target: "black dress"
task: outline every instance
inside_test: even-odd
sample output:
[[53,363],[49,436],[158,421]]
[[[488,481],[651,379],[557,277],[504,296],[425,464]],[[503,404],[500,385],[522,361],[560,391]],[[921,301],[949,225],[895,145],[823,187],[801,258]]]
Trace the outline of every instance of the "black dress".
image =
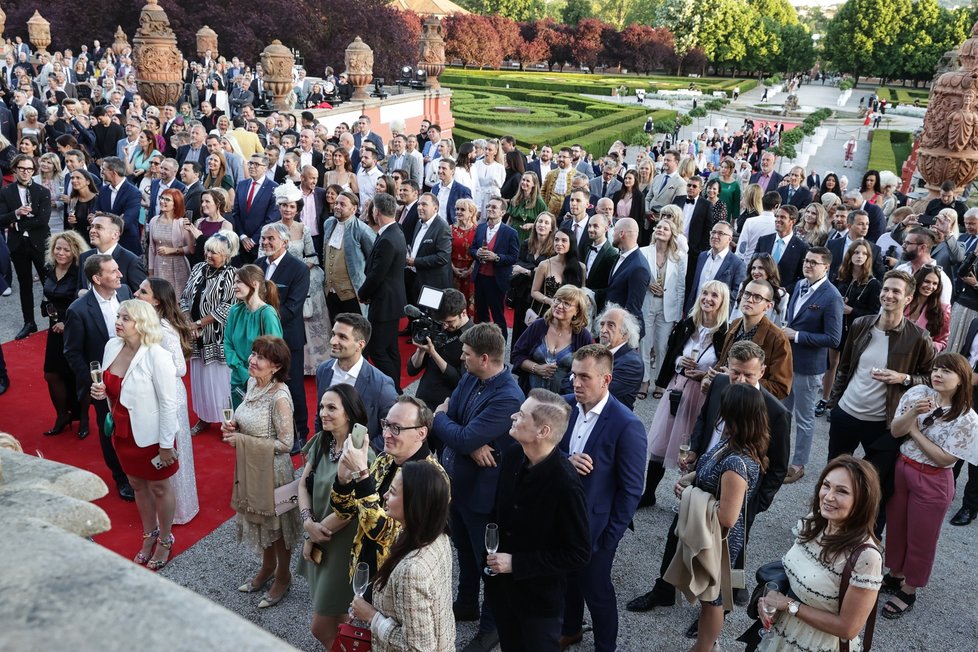
[[79,233],[83,238],[85,242],[91,244],[90,239],[90,229],[91,225],[90,221],[94,215],[98,195],[94,195],[87,203],[80,200],[76,200],[75,209],[76,224],[72,225],[67,224],[67,218],[66,216],[65,230],[70,229]]
[[[57,323],[64,323],[66,312],[73,299],[77,297],[77,291],[79,268],[77,264],[73,264],[60,279],[56,278],[55,269],[51,266],[47,266],[43,288],[46,308],[49,315],[54,311],[54,315],[49,317],[51,328]],[[49,330],[46,342],[45,353],[43,368],[44,373],[59,374],[69,385],[69,396],[74,396],[75,375],[69,366],[63,352],[64,346],[63,334]]]

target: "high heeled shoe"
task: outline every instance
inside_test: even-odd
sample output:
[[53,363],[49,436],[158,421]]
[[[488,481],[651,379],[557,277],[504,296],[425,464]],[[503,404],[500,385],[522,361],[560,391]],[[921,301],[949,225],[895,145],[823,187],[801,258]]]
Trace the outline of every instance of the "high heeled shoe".
[[238,587],[238,592],[249,593],[255,593],[261,591],[268,583],[272,578],[271,576],[265,580],[258,585],[254,585],[251,580],[242,585]]
[[48,436],[58,435],[63,432],[66,428],[70,427],[71,421],[72,421],[70,415],[59,415],[51,429],[44,432],[43,435]]
[[291,589],[291,581],[282,594],[276,598],[271,598],[267,592],[264,596],[257,607],[261,609],[273,607],[279,604],[284,599]]
[[77,434],[78,439],[83,440],[89,435],[90,431],[90,426],[88,418],[86,416],[80,420],[79,424],[79,428]]
[[162,538],[158,538],[157,543],[157,548],[162,547],[168,551],[168,556],[166,560],[156,560],[150,559],[146,565],[148,569],[155,571],[161,570],[168,564],[169,558],[169,553],[172,549],[173,545],[175,542],[175,536],[171,533],[168,540]]
[[[133,560],[136,564],[145,565],[151,558],[145,554],[140,550]],[[144,542],[149,539],[158,539],[160,533],[158,528],[148,533],[143,533],[142,537]]]

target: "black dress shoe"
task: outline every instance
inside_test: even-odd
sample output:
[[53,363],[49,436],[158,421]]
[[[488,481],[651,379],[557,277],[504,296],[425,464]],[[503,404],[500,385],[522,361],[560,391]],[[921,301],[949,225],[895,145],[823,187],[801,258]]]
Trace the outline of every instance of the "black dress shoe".
[[628,601],[626,605],[626,610],[633,612],[646,612],[658,607],[670,607],[675,605],[675,594],[670,599],[658,594],[654,590]]
[[470,622],[480,620],[480,611],[478,607],[471,607],[467,608],[462,606],[455,602],[452,606],[455,622]]
[[80,422],[79,429],[77,433],[78,439],[82,440],[86,438],[89,434],[90,430],[89,429],[90,427],[87,418]]
[[15,336],[15,340],[19,340],[23,339],[27,337],[32,333],[38,332],[38,328],[35,322],[26,322],[22,328]]
[[135,496],[134,491],[131,485],[127,482],[119,483],[117,488],[120,498],[128,502],[135,502]]
[[5,374],[2,376],[0,376],[0,395],[4,394],[8,390],[10,386],[10,381],[8,376]]
[[51,429],[44,432],[44,436],[51,436],[60,434],[66,427],[70,426],[71,420],[70,416],[59,416]]
[[467,644],[462,648],[462,652],[490,652],[499,644],[499,639],[497,631],[495,629],[491,631],[481,631]]
[[962,506],[950,521],[950,525],[961,526],[969,525],[978,516],[978,510],[977,510]]

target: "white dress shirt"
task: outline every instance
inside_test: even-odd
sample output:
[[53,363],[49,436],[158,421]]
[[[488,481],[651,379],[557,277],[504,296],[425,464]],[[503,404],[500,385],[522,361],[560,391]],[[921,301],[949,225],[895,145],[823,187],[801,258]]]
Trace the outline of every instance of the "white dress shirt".
[[578,403],[577,408],[579,414],[572,432],[569,444],[569,454],[572,455],[583,452],[596,423],[607,403],[610,393],[606,393],[604,397],[589,411],[585,413],[580,403]]
[[96,291],[94,291],[104,320],[108,334],[110,339],[116,337],[115,328],[115,324],[119,309],[120,303],[117,297],[117,293],[114,291],[110,299],[105,299]]
[[358,378],[364,363],[364,358],[361,356],[357,362],[352,366],[348,372],[341,369],[339,362],[333,367],[332,385],[343,384],[354,386]]
[[711,248],[708,253],[700,279],[699,286],[700,290],[709,281],[713,280],[721,267],[725,257],[729,252],[729,248],[725,247],[719,253],[715,253]]

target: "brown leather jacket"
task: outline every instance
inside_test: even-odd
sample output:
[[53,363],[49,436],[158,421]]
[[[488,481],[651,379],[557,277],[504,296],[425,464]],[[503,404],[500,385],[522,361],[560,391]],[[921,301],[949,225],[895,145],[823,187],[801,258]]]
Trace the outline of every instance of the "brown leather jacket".
[[[761,385],[782,402],[791,391],[793,374],[793,363],[791,347],[787,338],[781,330],[765,316],[762,317],[752,341],[760,346],[765,351],[765,371],[760,381]],[[728,353],[734,342],[743,320],[742,316],[731,322],[726,334],[722,351],[718,357],[719,366],[726,366]]]
[[[888,425],[892,421],[901,397],[910,386],[921,384],[929,384],[931,367],[935,354],[933,343],[928,333],[908,319],[903,319],[898,327],[888,332],[888,346],[887,369],[912,376],[909,387],[902,384],[888,384],[886,388],[886,416]],[[857,361],[869,344],[871,337],[871,330],[879,319],[878,314],[856,318],[851,327],[841,357],[829,401],[831,407],[836,406],[848,385],[852,374],[856,371]]]

